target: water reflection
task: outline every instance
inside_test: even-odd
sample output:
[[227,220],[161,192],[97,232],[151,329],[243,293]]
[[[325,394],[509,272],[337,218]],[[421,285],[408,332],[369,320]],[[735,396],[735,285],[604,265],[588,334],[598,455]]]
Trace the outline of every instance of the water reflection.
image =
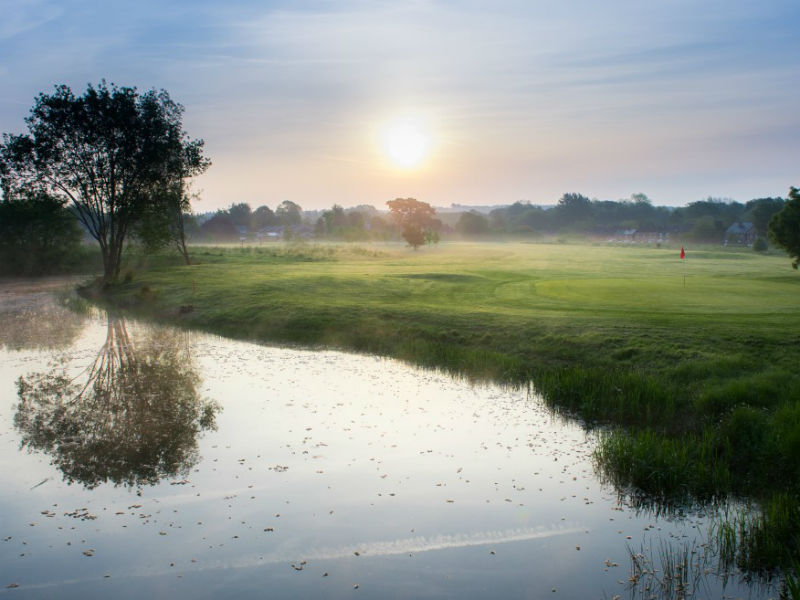
[[124,319],[108,316],[106,340],[91,366],[79,377],[71,377],[64,362],[47,372],[32,373],[18,380],[18,405],[13,424],[21,434],[21,447],[49,454],[68,482],[78,482],[91,489],[105,482],[128,486],[153,485],[163,478],[186,474],[198,462],[197,439],[202,431],[215,428],[216,405],[200,397],[198,390],[200,380],[182,336],[176,332],[162,329],[148,331],[139,344],[135,344],[128,332]]
[[57,349],[66,347],[73,343],[84,326],[85,317],[56,302],[50,294],[29,294],[24,296],[3,290],[0,306],[0,347],[16,351],[31,349]]

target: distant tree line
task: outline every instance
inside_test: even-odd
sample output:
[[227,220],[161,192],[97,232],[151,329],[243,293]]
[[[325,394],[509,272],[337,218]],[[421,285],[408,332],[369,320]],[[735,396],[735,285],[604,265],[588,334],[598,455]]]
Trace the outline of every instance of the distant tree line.
[[213,213],[192,216],[192,238],[201,241],[214,241],[229,242],[241,239],[251,241],[261,239],[287,239],[298,237],[337,241],[386,241],[394,239],[403,239],[413,248],[438,242],[441,230],[451,230],[435,217],[436,210],[427,203],[411,198],[398,198],[387,202],[388,211],[381,212],[372,205],[361,205],[347,209],[335,203],[330,209],[304,212],[300,206],[290,201],[285,201],[278,205],[274,211],[264,204],[253,210],[248,203],[237,203]]
[[751,222],[759,236],[766,238],[770,219],[783,208],[786,201],[782,198],[757,198],[744,204],[726,199],[709,198],[691,203],[683,207],[655,206],[645,194],[634,194],[630,199],[615,201],[601,201],[576,193],[567,193],[562,196],[554,207],[544,207],[524,202],[520,202],[493,210],[487,215],[474,212],[462,213],[454,227],[455,231],[465,237],[477,237],[489,235],[508,235],[523,236],[549,234],[577,234],[615,238],[629,231],[661,233],[689,241],[718,243],[722,241],[729,226],[737,222]]
[[[283,201],[273,210],[265,205],[252,209],[248,203],[236,203],[212,213],[186,216],[191,238],[197,241],[232,241],[262,237],[285,239],[292,236],[338,241],[380,241],[404,239],[413,247],[437,241],[440,236],[479,239],[492,236],[519,237],[572,234],[617,239],[627,235],[652,236],[706,243],[721,243],[730,224],[741,222],[752,223],[758,237],[764,242],[769,238],[769,221],[787,204],[784,198],[756,198],[745,203],[711,197],[680,207],[655,206],[645,194],[633,194],[630,199],[614,201],[591,199],[579,193],[567,193],[560,198],[555,206],[548,207],[522,202],[494,209],[488,214],[475,211],[439,214],[426,203],[411,199],[398,198],[387,202],[388,211],[364,204],[349,208],[334,204],[329,210],[305,211],[295,202]],[[431,209],[410,210],[411,206]],[[408,226],[416,218],[420,223]]]
[[266,205],[259,206],[254,211],[248,203],[238,203],[232,204],[226,209],[221,209],[210,215],[199,215],[194,217],[192,229],[194,236],[200,240],[211,241],[231,241],[255,232],[259,232],[272,228],[280,228],[297,226],[301,225],[303,218],[302,208],[296,203],[287,200],[280,203],[274,211]]

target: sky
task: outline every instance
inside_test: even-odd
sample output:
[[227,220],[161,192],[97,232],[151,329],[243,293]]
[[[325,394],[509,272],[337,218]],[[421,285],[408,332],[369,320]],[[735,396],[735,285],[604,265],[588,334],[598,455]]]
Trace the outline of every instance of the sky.
[[0,132],[22,133],[35,96],[67,83],[77,95],[103,79],[121,86],[164,89],[185,108],[183,124],[190,138],[202,138],[213,166],[193,183],[199,197],[193,208],[202,212],[246,201],[254,208],[290,200],[309,210],[369,203],[379,208],[395,197],[413,197],[436,206],[509,204],[520,200],[553,205],[566,191],[610,201],[645,192],[655,204],[680,206],[709,196],[739,200],[786,195],[790,185],[800,186],[800,45],[797,40],[800,6],[798,0],[605,0],[389,1],[139,0],[0,0]]

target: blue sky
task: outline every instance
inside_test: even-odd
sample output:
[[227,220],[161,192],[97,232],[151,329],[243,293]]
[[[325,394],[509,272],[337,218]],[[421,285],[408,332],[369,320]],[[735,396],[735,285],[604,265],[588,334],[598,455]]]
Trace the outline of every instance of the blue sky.
[[[519,200],[553,204],[563,192],[577,192],[602,199],[620,199],[642,191],[659,204],[681,205],[709,196],[739,199],[785,194],[790,185],[800,185],[800,46],[796,39],[800,18],[800,3],[794,1],[666,1],[386,2],[266,2],[39,0],[0,0],[0,132],[24,132],[24,119],[36,95],[64,82],[78,93],[102,79],[122,85],[163,88],[186,107],[184,123],[190,136],[203,138],[213,165],[195,184],[202,193],[196,210],[209,210],[242,201],[273,206],[288,198],[309,209],[366,203],[379,206],[396,196],[412,196],[436,205],[509,203]],[[430,156],[416,169],[402,169],[387,162],[379,137],[383,125],[405,113],[421,120],[430,139]]]

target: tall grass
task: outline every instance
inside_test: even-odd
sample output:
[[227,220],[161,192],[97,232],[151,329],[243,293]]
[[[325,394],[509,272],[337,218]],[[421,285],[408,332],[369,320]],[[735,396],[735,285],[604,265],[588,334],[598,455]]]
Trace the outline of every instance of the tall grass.
[[656,549],[651,545],[641,547],[638,552],[628,546],[629,561],[631,566],[628,582],[631,597],[638,597],[649,600],[668,599],[685,600],[691,598],[708,598],[710,593],[707,578],[713,569],[713,553],[709,546],[695,541],[679,544],[661,540]]
[[716,536],[721,563],[727,567],[735,567],[744,572],[764,576],[780,570],[789,575],[795,569],[800,549],[800,498],[794,493],[776,493],[752,511],[743,511],[731,519],[722,523],[717,527]]

